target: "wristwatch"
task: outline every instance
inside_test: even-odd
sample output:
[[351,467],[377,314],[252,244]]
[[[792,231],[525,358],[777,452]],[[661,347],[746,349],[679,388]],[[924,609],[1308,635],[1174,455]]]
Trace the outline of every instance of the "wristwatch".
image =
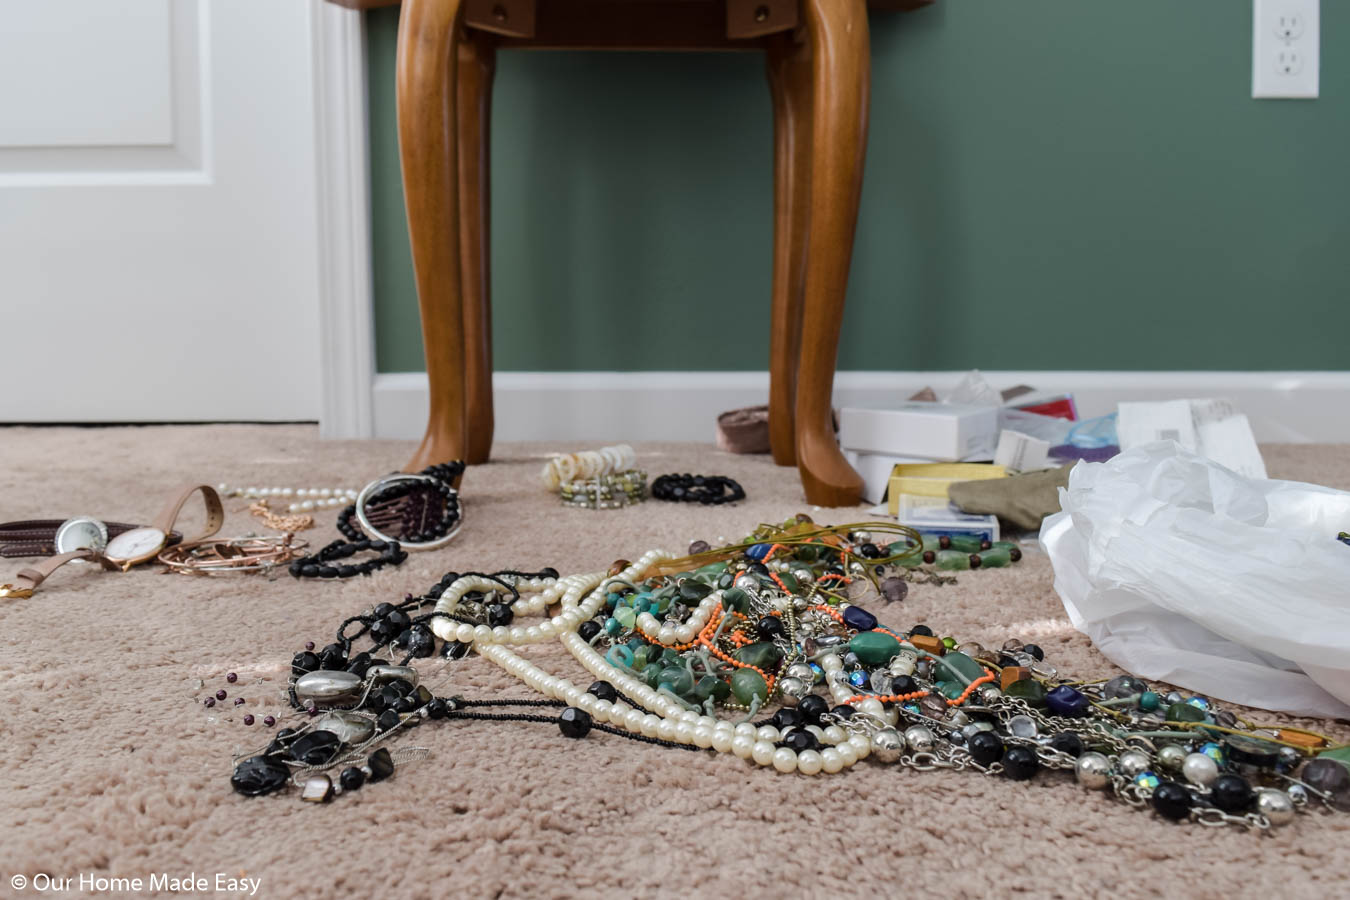
[[55,554],[39,564],[19,572],[12,583],[0,584],[0,598],[31,598],[34,589],[63,564],[76,561],[95,561],[107,569],[126,571],[135,565],[152,559],[166,546],[181,540],[181,535],[171,530],[185,503],[197,490],[202,493],[206,509],[206,520],[203,531],[192,540],[199,541],[214,535],[224,522],[224,509],[217,491],[209,485],[189,485],[179,491],[149,526],[135,526],[118,523],[105,524],[88,516],[65,520],[31,520],[0,525],[0,554],[8,556]]
[[124,532],[109,540],[102,555],[125,571],[133,566],[154,558],[168,543],[172,527],[187,500],[197,491],[201,492],[205,502],[207,517],[204,531],[191,540],[198,541],[214,535],[224,522],[224,510],[219,496],[214,488],[207,484],[185,486],[155,518],[150,526],[137,527]]

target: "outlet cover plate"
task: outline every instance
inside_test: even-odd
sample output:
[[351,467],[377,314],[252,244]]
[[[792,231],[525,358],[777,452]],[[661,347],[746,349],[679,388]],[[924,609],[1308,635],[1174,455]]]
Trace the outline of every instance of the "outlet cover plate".
[[1316,98],[1319,94],[1320,49],[1320,0],[1253,0],[1253,27],[1252,96],[1256,98]]

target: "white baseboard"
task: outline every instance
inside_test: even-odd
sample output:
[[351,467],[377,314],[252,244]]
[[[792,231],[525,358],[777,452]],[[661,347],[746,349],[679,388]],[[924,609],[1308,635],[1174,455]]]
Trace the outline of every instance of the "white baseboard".
[[[713,441],[717,413],[767,402],[768,372],[581,372],[577,373],[501,372],[494,374],[496,441],[565,441],[588,445],[617,441]],[[1215,397],[1229,399],[1248,415],[1259,442],[1350,443],[1350,372],[1134,372],[984,371],[988,383],[1001,388],[1023,383],[1044,391],[1073,393],[1083,418],[1111,413],[1120,401]],[[428,410],[426,373],[377,374],[373,386],[374,435],[379,438],[416,439],[422,436]],[[964,372],[841,372],[835,378],[835,406],[884,406],[904,399],[925,386],[947,391],[959,381]]]

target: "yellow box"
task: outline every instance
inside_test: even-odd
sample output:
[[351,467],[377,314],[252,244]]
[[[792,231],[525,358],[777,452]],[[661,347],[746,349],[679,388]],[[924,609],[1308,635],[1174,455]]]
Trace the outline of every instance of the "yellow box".
[[964,481],[996,479],[1008,475],[1004,466],[979,463],[902,463],[894,466],[888,485],[888,507],[891,515],[898,515],[900,494],[907,494],[928,497],[945,498],[952,483]]

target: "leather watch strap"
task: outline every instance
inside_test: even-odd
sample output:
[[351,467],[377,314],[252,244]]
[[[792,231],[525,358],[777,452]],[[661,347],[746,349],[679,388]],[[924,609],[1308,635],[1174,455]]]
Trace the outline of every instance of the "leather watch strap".
[[151,526],[169,534],[184,505],[194,492],[201,491],[205,503],[207,516],[203,532],[188,540],[193,541],[203,540],[217,533],[223,524],[225,515],[221,499],[215,488],[204,484],[185,485],[152,521]]
[[[57,532],[66,519],[39,519],[0,523],[0,557],[12,558],[23,557],[50,556],[56,551],[55,541]],[[115,537],[125,532],[141,526],[133,524],[114,522],[105,522],[109,538]],[[169,532],[168,544],[172,545],[181,541],[182,535],[176,532]]]
[[27,597],[56,570],[67,563],[80,558],[99,562],[104,568],[117,571],[118,567],[98,552],[88,549],[82,549],[51,557],[31,567],[26,568],[17,573],[11,583],[0,585],[0,597],[19,598]]

